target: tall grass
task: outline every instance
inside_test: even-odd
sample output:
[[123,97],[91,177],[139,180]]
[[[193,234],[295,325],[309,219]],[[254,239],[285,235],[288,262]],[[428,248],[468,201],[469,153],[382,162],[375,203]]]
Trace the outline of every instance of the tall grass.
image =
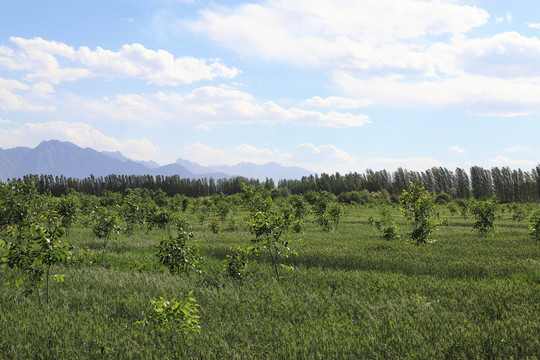
[[[257,272],[242,282],[227,276],[223,269],[223,261],[231,246],[250,246],[251,235],[244,231],[213,233],[207,225],[198,225],[195,219],[190,219],[203,254],[204,273],[187,276],[173,276],[157,262],[155,247],[167,233],[155,230],[146,235],[142,230],[132,237],[121,236],[107,248],[107,268],[99,260],[100,242],[86,229],[77,226],[68,240],[77,249],[89,248],[97,254],[79,265],[59,266],[54,270],[65,275],[65,283],[51,285],[51,307],[40,306],[34,296],[24,297],[18,288],[4,286],[14,275],[11,269],[0,267],[0,355],[7,359],[125,359],[232,359],[291,358],[314,359],[403,358],[537,358],[540,350],[540,245],[527,236],[527,223],[503,219],[498,222],[500,234],[494,237],[479,237],[471,231],[473,221],[451,216],[441,209],[441,218],[449,218],[451,226],[440,226],[433,245],[415,246],[403,241],[386,241],[367,221],[368,216],[377,216],[377,208],[351,207],[336,233],[324,233],[310,221],[304,234],[294,236],[290,246],[300,254],[285,261],[295,269],[283,272],[283,280],[278,283],[273,275],[272,265],[264,253],[257,259]],[[191,335],[170,329],[137,325],[151,310],[150,299],[176,298],[191,291],[200,306],[202,332]],[[394,210],[399,227],[407,226]]]

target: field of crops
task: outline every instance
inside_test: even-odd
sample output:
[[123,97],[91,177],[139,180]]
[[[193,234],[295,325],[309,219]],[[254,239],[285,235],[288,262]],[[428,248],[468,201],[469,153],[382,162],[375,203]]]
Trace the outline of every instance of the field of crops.
[[[289,245],[298,255],[283,259],[279,282],[266,252],[252,258],[251,274],[240,279],[229,276],[223,268],[231,247],[249,248],[254,235],[241,226],[247,212],[237,209],[228,216],[229,221],[236,220],[237,230],[213,232],[207,220],[200,224],[195,213],[186,212],[183,219],[192,225],[201,256],[200,273],[173,275],[155,257],[161,238],[166,238],[169,230],[136,231],[131,235],[120,234],[108,244],[105,267],[101,257],[102,243],[88,226],[76,222],[67,239],[79,261],[53,266],[52,273],[63,275],[64,282],[50,284],[50,305],[40,305],[35,294],[24,296],[20,288],[5,285],[15,279],[17,272],[5,266],[0,266],[0,333],[0,353],[5,359],[62,358],[259,359],[263,358],[342,359],[375,358],[537,358],[540,350],[540,243],[529,237],[529,221],[513,221],[509,215],[500,214],[496,222],[499,234],[483,237],[472,231],[473,219],[451,214],[445,206],[438,206],[439,220],[448,219],[433,234],[434,243],[419,246],[408,243],[405,236],[400,240],[385,240],[368,219],[379,215],[377,205],[347,206],[338,229],[326,233],[315,222],[312,214],[305,219],[306,229],[302,234],[292,233]],[[151,299],[184,300],[190,292],[197,304],[200,332],[185,331],[175,324],[146,325],[139,323],[154,312]],[[397,208],[391,209],[399,227],[406,231],[406,225]]]

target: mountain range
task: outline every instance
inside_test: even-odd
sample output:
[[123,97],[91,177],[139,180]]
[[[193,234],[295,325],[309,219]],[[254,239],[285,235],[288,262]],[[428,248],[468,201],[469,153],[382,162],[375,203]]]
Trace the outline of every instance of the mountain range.
[[100,152],[90,148],[82,148],[72,143],[55,140],[41,142],[36,148],[20,147],[5,150],[0,148],[0,180],[4,181],[10,178],[20,178],[28,174],[43,174],[76,178],[84,178],[91,175],[98,176],[105,176],[110,174],[125,175],[160,175],[167,176],[178,175],[183,178],[227,178],[239,176],[263,180],[270,177],[276,181],[280,179],[296,179],[313,174],[309,171],[298,167],[286,167],[274,162],[261,165],[243,162],[233,166],[205,166],[180,158],[174,163],[162,166],[152,161],[134,161],[126,157],[121,152]]

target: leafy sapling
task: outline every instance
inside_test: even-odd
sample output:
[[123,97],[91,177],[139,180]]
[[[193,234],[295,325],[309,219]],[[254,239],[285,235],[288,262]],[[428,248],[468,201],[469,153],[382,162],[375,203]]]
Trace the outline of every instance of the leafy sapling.
[[202,258],[199,254],[199,247],[197,243],[192,240],[194,236],[192,232],[181,230],[176,238],[169,236],[167,238],[161,239],[158,248],[157,256],[160,262],[168,268],[171,274],[178,274],[182,273],[188,275],[192,272],[202,273],[200,272],[199,265]]
[[278,281],[280,281],[279,267],[281,258],[297,254],[289,248],[288,233],[289,228],[292,222],[292,215],[286,211],[280,213],[273,211],[268,212],[257,212],[251,215],[252,220],[250,224],[250,232],[256,237],[251,242],[260,244],[262,248],[267,250],[274,268],[275,274]]
[[102,246],[102,262],[104,267],[106,266],[105,261],[105,255],[106,247],[110,239],[114,237],[114,234],[118,234],[120,232],[119,221],[118,215],[112,211],[104,207],[98,207],[94,212],[92,230],[95,236],[103,241]]
[[493,236],[498,232],[494,223],[496,216],[498,208],[498,203],[495,198],[487,201],[479,201],[471,200],[470,210],[475,220],[473,227],[473,231],[477,231],[480,236],[485,236],[489,235]]
[[412,242],[418,245],[430,243],[429,237],[434,230],[436,230],[436,222],[434,219],[434,199],[425,189],[423,184],[420,181],[416,183],[411,183],[409,189],[403,192],[401,203],[403,215],[409,222],[412,228],[409,234]]

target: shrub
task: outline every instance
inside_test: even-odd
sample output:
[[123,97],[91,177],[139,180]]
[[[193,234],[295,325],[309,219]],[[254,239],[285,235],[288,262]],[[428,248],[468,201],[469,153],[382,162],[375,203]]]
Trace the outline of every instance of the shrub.
[[380,212],[381,218],[377,219],[376,220],[370,217],[368,220],[371,224],[375,226],[386,240],[399,240],[400,236],[398,232],[399,230],[395,223],[391,213],[390,209],[386,207],[381,207]]
[[436,223],[433,218],[434,214],[434,207],[433,198],[425,189],[423,184],[420,181],[415,184],[411,183],[408,191],[404,191],[401,202],[403,215],[412,225],[412,229],[409,234],[412,241],[418,245],[430,242],[428,239],[430,235],[436,228]]
[[484,236],[490,235],[493,236],[497,233],[494,223],[498,207],[497,199],[492,199],[487,201],[480,201],[472,200],[470,206],[470,210],[475,220],[473,227],[473,231],[478,231],[479,235]]
[[535,240],[540,242],[540,210],[537,210],[531,217],[531,224],[529,236]]
[[288,235],[288,230],[292,222],[292,216],[287,213],[279,213],[272,211],[268,212],[258,212],[251,215],[250,231],[256,238],[252,242],[261,244],[263,249],[267,250],[272,262],[277,280],[280,281],[279,269],[281,257],[287,257],[294,253],[289,247],[289,243],[287,239]]
[[164,239],[160,238],[160,242],[156,256],[163,265],[167,266],[171,274],[178,274],[183,273],[188,276],[192,272],[196,272],[200,273],[199,266],[202,257],[199,254],[199,246],[195,241],[191,241],[194,236],[192,232],[181,231],[176,238],[169,236]]
[[254,262],[250,261],[250,256],[257,253],[256,249],[252,247],[245,249],[238,246],[235,248],[229,248],[232,252],[232,254],[227,254],[224,269],[229,276],[242,280],[247,277],[250,273],[249,266]]
[[183,299],[178,301],[175,299],[167,300],[162,297],[158,300],[150,300],[152,307],[153,305],[152,313],[146,319],[136,322],[145,326],[149,325],[165,327],[169,327],[180,330],[186,333],[190,332],[199,333],[201,328],[199,321],[200,317],[198,314],[198,305],[195,298],[192,295],[192,291]]

